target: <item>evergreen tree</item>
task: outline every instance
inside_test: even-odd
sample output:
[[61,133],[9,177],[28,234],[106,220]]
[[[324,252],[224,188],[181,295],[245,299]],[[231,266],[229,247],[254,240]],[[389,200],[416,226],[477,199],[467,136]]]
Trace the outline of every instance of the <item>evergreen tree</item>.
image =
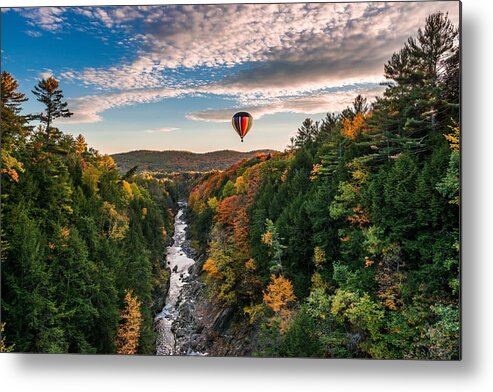
[[70,117],[74,114],[69,111],[67,102],[63,100],[63,96],[62,91],[59,87],[59,82],[51,76],[49,78],[40,80],[32,92],[36,96],[38,101],[42,103],[45,107],[44,112],[41,113],[34,116],[34,118],[39,120],[44,126],[46,134],[47,140],[49,139],[52,128],[53,121],[59,118],[66,118]]

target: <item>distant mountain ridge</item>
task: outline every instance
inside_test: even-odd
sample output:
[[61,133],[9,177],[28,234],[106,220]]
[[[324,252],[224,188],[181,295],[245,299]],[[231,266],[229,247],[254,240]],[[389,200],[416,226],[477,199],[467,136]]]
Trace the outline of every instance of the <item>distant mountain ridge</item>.
[[138,165],[138,171],[158,171],[170,173],[173,172],[186,172],[191,171],[206,172],[212,170],[225,170],[233,164],[241,160],[251,158],[258,154],[267,153],[273,153],[278,151],[267,149],[263,149],[246,152],[242,152],[231,150],[224,150],[202,153],[195,153],[187,151],[171,150],[160,151],[144,150],[131,151],[112,155],[118,167],[122,171],[126,171]]

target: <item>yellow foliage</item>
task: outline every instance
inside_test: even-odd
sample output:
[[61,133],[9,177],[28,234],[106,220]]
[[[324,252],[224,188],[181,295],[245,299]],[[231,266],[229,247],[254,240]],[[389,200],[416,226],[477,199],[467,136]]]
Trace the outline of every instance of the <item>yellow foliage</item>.
[[351,175],[354,180],[355,180],[356,186],[361,186],[366,180],[368,176],[369,171],[367,166],[359,161],[357,160],[353,160],[347,164],[347,166],[351,171]]
[[452,129],[452,133],[448,134],[444,134],[444,136],[449,143],[450,147],[451,150],[455,152],[459,152],[460,148],[460,130],[458,126],[451,126],[450,128]]
[[108,236],[113,239],[123,239],[129,226],[129,218],[125,215],[118,212],[113,204],[105,201],[103,204],[102,209],[103,214],[107,220],[107,224],[106,225],[107,229],[106,231]]
[[326,254],[324,250],[320,247],[315,247],[314,250],[314,258],[313,258],[315,266],[318,267],[325,263],[326,259]]
[[262,243],[263,243],[269,246],[272,246],[272,242],[273,238],[272,232],[268,231],[263,234],[262,235],[261,239]]
[[272,275],[270,284],[267,286],[267,290],[264,292],[263,299],[267,306],[272,309],[276,313],[287,306],[288,304],[296,299],[291,281],[281,276],[276,277],[275,275]]
[[211,197],[213,198],[209,198],[207,202],[208,207],[215,213],[216,213],[220,203],[219,202],[216,197]]
[[125,298],[124,298],[126,306],[120,316],[121,321],[118,327],[116,346],[117,346],[117,353],[120,354],[132,355],[137,353],[140,334],[140,330],[142,321],[141,310],[140,312],[141,303],[138,299],[137,295],[134,295],[132,290],[126,290]]
[[247,271],[256,271],[257,268],[255,260],[252,258],[251,258],[245,263],[245,267]]
[[311,278],[312,288],[324,288],[327,286],[319,272],[315,272],[312,276]]
[[133,197],[133,193],[131,185],[126,181],[124,181],[126,180],[122,181],[122,187],[124,191],[124,194],[127,199],[132,199]]
[[367,268],[373,265],[374,263],[373,259],[372,261],[368,256],[365,256],[365,268]]
[[5,323],[1,323],[0,326],[0,353],[10,352],[13,351],[13,346],[6,346],[5,341],[5,337],[3,333],[4,331]]
[[99,165],[104,168],[109,170],[114,169],[116,168],[116,164],[112,157],[108,155],[104,155],[99,158]]
[[143,220],[147,215],[148,211],[146,207],[143,207],[141,210],[141,216]]
[[63,239],[67,239],[70,235],[70,228],[66,227],[62,227],[60,230],[60,235]]
[[85,139],[83,135],[80,134],[76,137],[75,142],[75,150],[78,155],[80,155],[86,152],[87,152],[87,148],[88,146]]
[[243,176],[238,176],[235,182],[235,190],[237,194],[244,193],[246,190],[246,184],[244,179]]
[[385,299],[384,304],[385,307],[391,310],[396,310],[397,308],[395,300],[390,298],[386,298],[388,299]]
[[255,304],[253,305],[244,307],[243,310],[244,314],[248,316],[250,324],[252,324],[263,314],[263,310],[264,308],[263,304]]
[[208,258],[204,264],[202,270],[212,277],[219,279],[222,275],[222,273],[218,267],[217,263],[214,259],[210,258]]

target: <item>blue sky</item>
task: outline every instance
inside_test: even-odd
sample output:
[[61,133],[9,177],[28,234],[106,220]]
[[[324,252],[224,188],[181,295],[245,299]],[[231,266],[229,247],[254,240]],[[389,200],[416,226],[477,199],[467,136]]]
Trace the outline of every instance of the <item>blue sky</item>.
[[[426,16],[435,11],[447,12],[454,23],[458,24],[459,2],[364,3],[260,4],[147,6],[14,8],[2,10],[2,70],[7,70],[20,82],[20,88],[30,99],[24,106],[27,113],[42,110],[30,91],[39,79],[53,76],[59,80],[74,116],[55,124],[65,132],[84,135],[90,145],[104,153],[113,153],[141,149],[163,150],[174,149],[201,152],[223,149],[246,151],[261,148],[284,149],[305,117],[321,120],[327,112],[338,112],[350,104],[356,95],[361,93],[370,100],[381,93],[383,65],[424,22]],[[254,116],[254,126],[242,144],[232,129],[230,119],[235,112],[247,110]]]

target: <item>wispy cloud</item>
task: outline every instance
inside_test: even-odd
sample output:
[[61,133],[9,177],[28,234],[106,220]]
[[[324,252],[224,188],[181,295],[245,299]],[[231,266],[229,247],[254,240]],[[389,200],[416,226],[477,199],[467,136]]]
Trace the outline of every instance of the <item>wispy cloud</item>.
[[155,102],[168,98],[177,97],[191,92],[186,90],[160,89],[137,90],[101,95],[93,95],[70,99],[68,101],[70,110],[75,114],[71,117],[58,120],[59,122],[68,123],[90,123],[99,122],[103,120],[101,113],[110,109],[144,103]]
[[[241,107],[241,109],[250,112],[256,120],[266,115],[290,112],[312,114],[334,112],[340,112],[351,105],[357,95],[360,94],[366,97],[371,101],[384,90],[382,86],[369,89],[354,89],[330,93],[326,93],[296,98],[283,99],[279,99],[263,104],[251,106]],[[192,120],[212,122],[231,122],[231,116],[240,108],[227,108],[229,109],[207,110],[188,113],[187,118]]]
[[166,133],[178,130],[181,128],[171,127],[163,127],[161,128],[156,128],[146,129],[145,132],[148,133]]
[[42,36],[43,34],[41,32],[32,30],[26,30],[25,33],[30,36],[34,38],[38,38]]
[[163,73],[170,69],[206,67],[233,67],[240,64],[251,64],[252,68],[224,82],[224,87],[242,91],[254,89],[294,89],[317,88],[343,84],[348,79],[367,81],[381,75],[383,62],[421,25],[428,14],[437,10],[449,11],[453,21],[458,20],[458,8],[455,2],[343,3],[194,5],[133,7],[78,8],[74,11],[109,28],[126,30],[140,44],[134,61],[117,64],[107,68],[90,68],[73,74],[82,84],[118,89],[156,87],[164,85]]
[[54,32],[61,29],[66,19],[63,15],[67,9],[64,7],[35,7],[31,8],[12,8],[19,13],[28,20],[28,24],[39,28],[46,31]]
[[[410,35],[414,35],[429,14],[439,10],[447,12],[454,23],[458,22],[458,6],[456,2],[408,2],[253,4],[97,7],[62,8],[52,7],[27,9],[22,11],[22,15],[42,30],[58,32],[63,24],[71,22],[70,13],[89,19],[89,24],[110,32],[119,32],[134,42],[136,48],[130,60],[122,59],[109,66],[66,70],[60,73],[60,78],[111,93],[75,98],[70,101],[71,107],[76,114],[66,122],[94,122],[102,120],[101,112],[114,108],[186,95],[202,94],[227,97],[260,116],[280,112],[318,113],[324,111],[335,111],[352,100],[357,93],[353,85],[376,84],[382,81],[383,65]],[[174,72],[185,70],[191,72],[217,68],[227,71],[228,76],[218,79],[210,78],[202,83],[172,77]],[[189,114],[189,119],[209,121],[224,121],[230,111],[206,110]],[[339,92],[327,94],[327,89],[340,88]]]
[[99,89],[104,90],[110,89],[123,90],[163,87],[165,84],[165,77],[162,73],[162,67],[157,63],[147,57],[139,57],[137,60],[130,64],[110,67],[105,69],[91,68],[87,68],[82,71],[66,71],[61,73],[62,78],[68,80],[79,80],[84,86],[95,86]]

